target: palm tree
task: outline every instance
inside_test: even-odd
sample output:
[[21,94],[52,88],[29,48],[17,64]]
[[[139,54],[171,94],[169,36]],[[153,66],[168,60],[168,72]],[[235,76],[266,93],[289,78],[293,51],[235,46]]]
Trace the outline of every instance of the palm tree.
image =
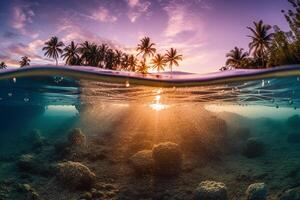
[[106,44],[101,44],[99,47],[99,65],[100,67],[104,67],[105,57],[107,52],[109,48]]
[[6,69],[7,67],[7,66],[4,62],[0,62],[0,69]]
[[22,58],[21,56],[21,61],[19,61],[20,67],[22,67],[29,66],[31,61],[27,56],[23,56]]
[[249,35],[248,38],[249,36],[252,40],[249,44],[250,52],[252,52],[254,56],[255,57],[259,58],[263,61],[261,62],[264,63],[264,58],[266,55],[266,53],[270,46],[272,41],[273,33],[269,33],[269,32],[272,27],[269,25],[264,24],[262,20],[258,21],[260,22],[253,22],[254,26],[253,28],[251,27],[247,27],[252,33],[254,35]]
[[87,53],[89,50],[92,44],[87,41],[83,42],[85,43],[80,44],[79,50],[81,54],[81,58],[80,58],[82,62],[82,63],[86,65],[87,63],[86,56],[87,58]]
[[163,71],[166,64],[166,62],[165,57],[160,54],[157,54],[152,60],[152,64],[154,69],[155,69],[159,72],[162,70]]
[[149,67],[147,65],[145,61],[146,60],[141,60],[143,61],[140,61],[138,68],[138,72],[142,73],[143,74],[147,74],[148,72]]
[[227,59],[228,58],[226,62],[226,66],[228,66],[236,68],[241,68],[246,59],[248,55],[248,53],[246,52],[242,52],[245,50],[242,48],[234,47],[234,49],[230,51],[230,52],[226,54]]
[[86,50],[86,52],[84,52],[84,58],[86,62],[86,64],[91,66],[95,66],[95,67],[99,65],[100,59],[100,52],[99,47],[95,44],[91,44]]
[[138,60],[134,55],[130,55],[129,58],[129,64],[128,62],[129,67],[128,65],[130,71],[136,71],[137,66],[138,64]]
[[140,44],[138,44],[138,46],[136,50],[138,51],[138,53],[137,55],[143,54],[142,55],[143,58],[146,62],[146,58],[150,56],[153,56],[154,55],[156,51],[155,44],[151,42],[149,37],[144,37],[144,38],[140,40]]
[[165,56],[165,60],[167,64],[168,63],[171,70],[171,76],[173,71],[172,70],[173,65],[178,66],[179,66],[178,60],[179,61],[180,61],[184,58],[183,57],[182,55],[178,55],[177,52],[177,50],[173,48],[169,49],[171,50],[167,50],[167,52]]
[[128,54],[124,53],[122,58],[122,62],[121,65],[122,69],[128,70],[130,62],[130,56]]
[[45,43],[46,46],[41,50],[46,51],[44,55],[50,58],[54,58],[56,62],[56,65],[58,65],[58,58],[60,57],[59,55],[63,53],[62,47],[64,46],[64,43],[58,40],[59,39],[55,36],[56,37],[52,37],[49,41]]
[[115,66],[113,66],[117,69],[121,66],[122,62],[123,52],[119,50],[115,50],[115,55],[114,62]]
[[110,69],[114,69],[115,65],[115,53],[112,49],[108,49],[106,53],[105,60],[105,68]]
[[62,54],[62,58],[65,60],[66,58],[66,64],[69,65],[75,65],[79,64],[80,57],[79,55],[79,51],[80,53],[78,46],[77,48],[77,43],[76,46],[72,40],[71,44],[65,47],[64,50],[64,52],[66,53]]

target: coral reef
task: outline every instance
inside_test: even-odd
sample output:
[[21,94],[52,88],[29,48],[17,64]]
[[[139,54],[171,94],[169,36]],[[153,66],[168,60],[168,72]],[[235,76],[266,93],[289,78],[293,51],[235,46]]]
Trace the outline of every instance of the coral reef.
[[245,156],[249,158],[252,158],[260,156],[265,152],[265,146],[263,142],[260,139],[256,138],[249,138],[246,143],[242,153]]
[[226,200],[228,199],[227,194],[227,188],[224,183],[220,182],[210,181],[204,181],[200,183],[195,192],[195,200]]
[[71,189],[77,189],[81,190],[90,189],[95,181],[95,177],[96,177],[94,173],[90,171],[90,169],[84,165],[78,162],[74,162],[68,161],[57,164],[57,177],[63,184]]
[[77,128],[76,128],[72,130],[71,130],[69,134],[68,135],[68,141],[70,146],[74,148],[78,148],[85,147],[86,145],[86,136],[82,133],[81,129]]
[[296,187],[298,188],[293,188],[288,190],[284,192],[280,198],[280,200],[299,200],[300,198],[300,187]]
[[179,173],[180,173],[182,164],[182,153],[178,145],[174,143],[168,142],[164,142],[166,143],[161,143],[153,147],[153,152],[152,154],[154,162],[154,169],[156,174],[161,175],[175,175]]
[[248,188],[246,192],[247,200],[266,200],[267,196],[267,191],[268,193],[266,185],[263,183],[253,183],[255,184],[251,184]]
[[151,172],[153,169],[154,162],[152,156],[152,150],[142,150],[133,155],[130,159],[130,161],[133,167],[138,174],[143,174]]

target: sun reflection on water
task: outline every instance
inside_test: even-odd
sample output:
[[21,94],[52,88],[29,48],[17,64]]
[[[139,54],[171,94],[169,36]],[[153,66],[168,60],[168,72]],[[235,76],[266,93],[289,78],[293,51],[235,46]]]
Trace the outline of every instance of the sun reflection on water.
[[154,97],[154,102],[149,105],[151,109],[155,110],[156,111],[160,111],[168,108],[170,106],[166,104],[164,104],[160,102],[161,98],[162,89],[160,89],[162,88],[158,89],[154,91],[157,94]]

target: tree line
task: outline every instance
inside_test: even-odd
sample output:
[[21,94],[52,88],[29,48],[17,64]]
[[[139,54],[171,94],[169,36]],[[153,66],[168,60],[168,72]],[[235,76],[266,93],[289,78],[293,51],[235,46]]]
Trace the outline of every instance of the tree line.
[[[157,52],[155,43],[152,43],[149,37],[142,38],[136,48],[137,54],[129,54],[117,49],[112,49],[106,44],[96,45],[98,44],[86,41],[80,44],[75,44],[75,42],[71,40],[70,44],[66,45],[56,37],[53,37],[47,41],[42,49],[44,52],[44,56],[54,59],[56,66],[60,57],[64,60],[66,65],[72,66],[76,65],[81,66],[90,66],[114,70],[123,70],[143,73],[147,73],[150,68],[159,71],[157,72],[164,71],[169,66],[172,72],[173,66],[179,66],[179,61],[182,61],[183,56],[179,54],[175,48],[171,48],[163,54]],[[30,66],[30,60],[27,56],[23,56],[19,63],[20,67]],[[0,69],[3,69],[7,67],[5,63],[1,61],[0,65]]]
[[219,70],[237,69],[264,68],[273,67],[292,64],[300,64],[300,0],[288,0],[292,8],[288,11],[282,10],[282,12],[290,28],[289,32],[285,32],[275,25],[273,27],[264,23],[263,20],[257,22],[253,22],[253,27],[246,27],[250,32],[249,38],[251,39],[249,45],[249,51],[244,51],[244,48],[234,47],[230,52],[226,54],[227,59],[224,67]]

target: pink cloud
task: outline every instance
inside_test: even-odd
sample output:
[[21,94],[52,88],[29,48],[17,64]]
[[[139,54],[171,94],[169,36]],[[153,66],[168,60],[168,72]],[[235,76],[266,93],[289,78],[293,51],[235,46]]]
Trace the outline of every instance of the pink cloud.
[[149,8],[151,5],[150,1],[134,0],[128,0],[129,11],[128,11],[127,15],[130,21],[133,23],[140,17],[144,14],[146,14],[149,10]]
[[103,7],[99,7],[97,10],[93,11],[92,15],[88,17],[90,18],[97,21],[106,22],[113,22],[117,21],[117,17],[112,15],[111,14],[108,9],[107,9]]
[[14,29],[18,30],[21,34],[32,37],[33,38],[37,38],[39,34],[35,32],[28,30],[27,27],[28,24],[33,23],[33,18],[35,15],[34,11],[32,10],[27,6],[16,6],[12,8],[12,18],[11,25]]

